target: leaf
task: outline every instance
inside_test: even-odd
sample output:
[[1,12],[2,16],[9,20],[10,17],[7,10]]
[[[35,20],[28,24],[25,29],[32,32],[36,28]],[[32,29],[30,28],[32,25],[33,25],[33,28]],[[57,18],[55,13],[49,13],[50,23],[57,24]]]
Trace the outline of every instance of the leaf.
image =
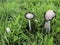
[[58,27],[56,31],[56,32],[60,32],[60,27]]
[[37,45],[36,41],[35,41],[31,44],[33,45]]
[[29,39],[29,37],[23,33],[22,33],[21,37],[25,39]]
[[47,35],[46,35],[43,42],[43,45],[47,45],[47,39],[48,39]]
[[26,45],[26,42],[23,42],[23,45]]
[[19,39],[17,36],[13,36],[15,37],[13,38],[14,40],[13,39],[14,42]]
[[53,45],[53,37],[51,37],[48,42],[48,45]]

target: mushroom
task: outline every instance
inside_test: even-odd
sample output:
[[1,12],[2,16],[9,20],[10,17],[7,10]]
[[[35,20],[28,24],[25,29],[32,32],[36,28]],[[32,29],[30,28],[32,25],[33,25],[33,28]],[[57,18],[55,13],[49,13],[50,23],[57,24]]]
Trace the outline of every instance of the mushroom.
[[54,14],[53,10],[48,10],[45,15],[45,18],[47,21],[53,19],[51,18],[55,17],[55,12]]
[[50,31],[50,21],[46,21],[44,25],[44,29],[46,29],[46,32]]
[[7,34],[8,33],[10,32],[10,28],[8,26],[6,29]]
[[53,10],[48,10],[45,15],[45,19],[46,21],[44,27],[47,31],[47,28],[50,32],[50,19],[51,21],[54,16],[55,18],[55,12],[54,14]]
[[29,30],[31,30],[31,19],[34,18],[34,14],[33,14],[29,12],[30,13],[26,13],[25,16],[28,20],[29,26]]

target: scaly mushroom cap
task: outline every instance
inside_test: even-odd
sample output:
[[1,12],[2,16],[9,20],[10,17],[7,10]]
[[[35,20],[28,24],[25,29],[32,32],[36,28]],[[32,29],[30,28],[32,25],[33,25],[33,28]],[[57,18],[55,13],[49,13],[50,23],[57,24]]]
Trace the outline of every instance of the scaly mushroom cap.
[[35,16],[31,13],[27,13],[26,16],[26,18],[30,19],[34,17]]
[[51,20],[55,15],[56,14],[52,11],[54,10],[48,10],[45,15],[45,19],[47,20]]

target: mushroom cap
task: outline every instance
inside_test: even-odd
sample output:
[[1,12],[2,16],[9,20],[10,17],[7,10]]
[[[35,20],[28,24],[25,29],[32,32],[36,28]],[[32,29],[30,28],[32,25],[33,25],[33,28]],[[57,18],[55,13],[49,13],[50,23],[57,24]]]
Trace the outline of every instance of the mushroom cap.
[[31,13],[27,13],[26,16],[26,18],[30,19],[34,17],[35,16]]
[[52,11],[54,10],[48,10],[45,15],[45,19],[47,20],[51,20],[55,15],[56,14]]
[[49,29],[49,23],[47,22],[45,22],[44,27],[44,29]]
[[8,26],[6,29],[7,34],[8,33],[10,32],[10,28]]
[[38,22],[37,18],[35,21],[36,22]]

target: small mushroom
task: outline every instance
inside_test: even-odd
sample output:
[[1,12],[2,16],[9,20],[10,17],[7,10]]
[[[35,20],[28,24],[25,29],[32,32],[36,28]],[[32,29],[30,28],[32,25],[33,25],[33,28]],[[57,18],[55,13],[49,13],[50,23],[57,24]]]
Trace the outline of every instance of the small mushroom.
[[30,13],[26,13],[25,16],[28,20],[29,26],[29,30],[31,30],[31,19],[34,18],[34,14]]
[[53,19],[51,18],[55,17],[55,12],[54,14],[53,10],[48,10],[45,15],[45,18],[47,21]]
[[54,14],[53,10],[48,10],[45,15],[45,19],[46,21],[44,25],[44,27],[45,29],[50,31],[50,20],[54,19],[52,18],[55,17],[55,12]]
[[46,21],[44,25],[44,29],[46,29],[46,32],[50,31],[50,21]]
[[8,26],[6,29],[7,34],[8,33],[10,32],[10,28]]

